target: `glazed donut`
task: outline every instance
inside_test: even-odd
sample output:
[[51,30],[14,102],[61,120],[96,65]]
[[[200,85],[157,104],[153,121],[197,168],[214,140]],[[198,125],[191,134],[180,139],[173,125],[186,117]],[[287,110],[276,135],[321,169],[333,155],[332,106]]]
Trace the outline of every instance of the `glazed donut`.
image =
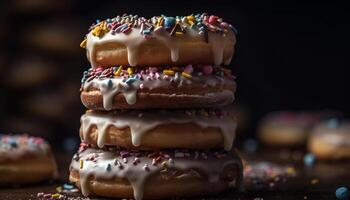
[[178,16],[176,17],[156,16],[149,19],[131,15],[124,15],[102,21],[98,21],[90,27],[89,32],[84,40],[81,44],[87,51],[87,57],[93,68],[114,66],[115,64],[127,66],[154,66],[196,64],[213,64],[218,65],[225,64],[229,64],[232,58],[236,41],[235,28],[218,17],[213,15],[203,14],[198,14],[182,17]]
[[94,195],[99,196],[123,198],[135,198],[136,200],[147,199],[157,199],[164,198],[200,196],[207,194],[219,193],[227,189],[231,186],[235,186],[240,189],[242,185],[242,164],[240,159],[235,152],[209,151],[200,151],[174,150],[150,152],[144,151],[132,151],[112,149],[105,150],[89,148],[84,142],[78,152],[73,158],[71,163],[69,179],[81,189],[84,196]]
[[0,135],[0,186],[20,185],[40,182],[46,180],[53,178],[57,175],[57,170],[55,160],[53,155],[47,142],[41,138],[24,135]]
[[83,141],[96,145],[101,148],[105,145],[115,145],[126,148],[149,149],[180,148],[197,149],[224,148],[227,150],[231,150],[235,134],[236,122],[229,112],[218,110],[203,110],[179,110],[175,111],[163,110],[139,111],[117,111],[109,113],[105,113],[89,111],[81,117],[81,124],[80,135]]
[[81,95],[81,99],[83,103],[87,108],[95,110],[131,109],[168,108],[216,107],[227,105],[233,102],[236,88],[235,77],[231,74],[230,70],[209,65],[202,65],[196,66],[189,65],[182,67],[170,67],[161,69],[152,67],[142,69],[126,68],[122,66],[117,67],[92,69],[85,71],[82,80]]
[[331,160],[340,159],[350,159],[350,121],[341,121],[335,118],[333,118],[328,120],[317,125],[313,130],[311,134],[310,138],[308,142],[308,148],[310,152],[314,154],[317,158],[322,159],[327,159]]
[[317,121],[321,119],[320,113],[304,112],[281,111],[277,112],[270,113],[262,119],[260,124],[258,128],[258,136],[264,144],[268,145],[277,146],[298,146],[305,145],[307,141],[310,131],[312,127]]

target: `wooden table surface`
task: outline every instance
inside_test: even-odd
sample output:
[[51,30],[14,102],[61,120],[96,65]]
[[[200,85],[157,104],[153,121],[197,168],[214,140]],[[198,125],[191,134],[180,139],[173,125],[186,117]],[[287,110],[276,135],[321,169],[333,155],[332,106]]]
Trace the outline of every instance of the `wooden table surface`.
[[[277,164],[281,169],[292,168],[296,171],[295,176],[283,176],[276,182],[273,176],[271,181],[259,181],[255,182],[250,179],[246,178],[244,191],[229,191],[220,195],[208,197],[204,199],[217,199],[264,200],[312,199],[323,200],[327,200],[336,199],[335,195],[335,191],[339,186],[350,186],[350,162],[341,161],[339,162],[327,162],[317,161],[313,167],[308,167],[304,165],[302,152],[298,151],[265,150],[258,153],[242,154],[243,159],[246,166],[253,166],[257,163],[265,162]],[[57,158],[60,169],[60,180],[53,183],[44,183],[32,186],[28,186],[20,188],[0,188],[0,200],[19,200],[38,199],[37,194],[41,192],[46,193],[57,193],[56,188],[67,182],[67,172],[70,160],[68,156],[59,155]],[[78,191],[74,193],[63,193],[63,199],[79,200],[80,199],[106,199],[104,198],[83,198]]]

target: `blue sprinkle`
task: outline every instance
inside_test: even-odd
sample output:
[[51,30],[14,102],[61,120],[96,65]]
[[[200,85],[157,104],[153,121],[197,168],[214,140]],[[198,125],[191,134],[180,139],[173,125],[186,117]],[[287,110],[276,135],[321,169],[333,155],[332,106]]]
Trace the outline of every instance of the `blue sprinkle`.
[[129,85],[136,81],[137,79],[133,77],[129,78],[126,80],[127,85],[128,84]]
[[111,166],[112,168],[111,164],[108,164],[107,167],[107,171],[111,171]]
[[8,143],[12,146],[10,147],[16,148],[18,146],[16,140],[14,139],[9,139]]
[[344,187],[341,187],[337,188],[335,194],[337,199],[344,200],[348,199],[349,195],[349,191],[348,188],[343,186]]
[[112,88],[113,84],[112,80],[109,80],[107,84],[109,88]]
[[307,167],[311,167],[315,164],[316,160],[316,157],[312,154],[307,154],[305,155],[303,161],[304,159],[304,163]]
[[147,35],[151,33],[151,31],[147,29],[145,29],[144,31],[143,29],[143,34]]
[[100,20],[98,18],[96,21],[96,24],[100,23]]
[[334,118],[330,118],[332,119],[327,120],[326,125],[328,128],[334,128],[332,129],[339,127],[340,123],[338,119]]
[[65,189],[70,190],[74,188],[74,186],[70,184],[64,184],[63,187]]
[[165,28],[170,28],[174,26],[176,22],[176,19],[173,17],[164,17],[164,24]]

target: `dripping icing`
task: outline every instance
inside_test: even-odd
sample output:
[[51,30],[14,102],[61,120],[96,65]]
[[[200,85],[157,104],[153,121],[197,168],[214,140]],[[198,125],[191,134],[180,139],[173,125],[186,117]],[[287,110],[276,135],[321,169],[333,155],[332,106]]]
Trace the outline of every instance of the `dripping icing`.
[[[84,196],[89,196],[90,193],[89,188],[89,178],[93,176],[97,179],[106,180],[114,178],[114,177],[125,178],[130,182],[134,192],[134,199],[139,200],[143,199],[144,186],[147,182],[147,179],[153,175],[164,169],[164,167],[160,164],[152,165],[152,159],[145,156],[140,157],[141,163],[136,165],[131,162],[123,163],[123,169],[114,166],[108,171],[106,171],[107,165],[114,163],[116,159],[120,161],[123,159],[118,155],[115,152],[105,151],[97,149],[86,149],[83,153],[79,153],[79,161],[73,158],[70,168],[79,172],[81,190]],[[181,170],[197,169],[208,175],[208,181],[214,183],[218,181],[221,173],[226,166],[232,165],[236,165],[237,167],[236,188],[242,188],[242,165],[241,161],[234,151],[230,155],[220,159],[216,158],[210,153],[206,159],[197,159],[181,157],[176,157],[172,158],[172,162],[166,161],[169,168]],[[144,163],[149,166],[149,171],[147,172],[142,168]],[[84,167],[80,168],[79,163],[80,159],[84,161]],[[132,155],[127,158],[129,159],[134,160],[136,158]],[[91,157],[94,157],[94,161],[91,161]]]
[[[104,109],[108,111],[112,109],[114,96],[119,93],[123,95],[127,103],[131,105],[136,103],[137,99],[137,93],[142,83],[142,87],[152,90],[152,89],[168,87],[172,85],[172,81],[178,82],[178,88],[184,87],[191,84],[200,84],[204,87],[214,87],[218,85],[223,85],[228,82],[232,82],[232,79],[228,78],[220,78],[214,75],[203,75],[199,77],[194,77],[190,80],[182,76],[174,76],[169,80],[165,79],[163,74],[160,74],[159,79],[155,79],[149,80],[147,75],[142,75],[142,81],[139,79],[135,80],[132,84],[127,84],[124,78],[120,77],[116,77],[112,79],[94,79],[89,82],[85,82],[83,85],[83,90],[87,91],[92,88],[99,89],[103,97],[103,105]],[[182,95],[186,96],[201,97],[210,96],[210,94],[205,95]],[[233,100],[233,91],[223,90],[225,91],[221,93],[232,95]],[[220,95],[219,92],[215,95]],[[181,94],[176,96],[182,96]]]
[[139,112],[130,111],[128,112],[121,112],[114,115],[113,113],[105,114],[94,112],[88,112],[81,116],[81,123],[83,135],[83,139],[88,138],[90,128],[94,125],[97,127],[98,133],[97,145],[101,148],[104,146],[105,138],[107,133],[108,127],[113,126],[117,127],[119,129],[130,128],[132,144],[135,146],[140,146],[142,142],[142,136],[149,131],[160,125],[174,123],[176,124],[193,123],[202,128],[214,127],[220,129],[223,137],[225,150],[231,150],[235,135],[236,123],[228,116],[222,118],[214,117],[192,116],[190,117],[184,114],[165,112],[160,111],[158,112],[143,112],[141,117],[138,116]]

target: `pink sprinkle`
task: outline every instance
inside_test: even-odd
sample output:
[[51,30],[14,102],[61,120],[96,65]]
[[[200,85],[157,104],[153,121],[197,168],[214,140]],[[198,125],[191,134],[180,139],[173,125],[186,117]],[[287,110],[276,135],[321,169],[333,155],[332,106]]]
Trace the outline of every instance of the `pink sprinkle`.
[[146,171],[150,171],[150,170],[147,164],[146,163],[143,167],[144,170]]
[[96,72],[102,72],[103,70],[103,68],[102,67],[98,67],[96,70]]
[[229,27],[228,23],[224,22],[223,22],[220,24],[221,28],[228,28]]
[[203,66],[202,67],[202,72],[207,75],[208,75],[212,74],[213,70],[213,67],[210,65],[205,65]]
[[160,76],[158,72],[155,73],[155,78],[158,79],[160,78]]
[[38,193],[37,192],[37,197],[43,197],[44,195],[44,193],[42,192]]
[[136,157],[133,162],[134,165],[136,165],[140,162],[139,158]]
[[192,74],[193,70],[193,66],[190,64],[186,66],[184,70],[184,72],[188,74]]
[[212,15],[209,17],[208,23],[212,25],[216,25],[215,24],[219,18],[218,16]]
[[144,84],[142,82],[139,87],[141,88],[139,89],[143,89],[144,88]]
[[149,67],[149,72],[154,73],[155,73],[159,70],[155,67]]
[[156,159],[153,158],[152,162],[152,166],[153,164],[154,166],[158,164],[157,163]]

